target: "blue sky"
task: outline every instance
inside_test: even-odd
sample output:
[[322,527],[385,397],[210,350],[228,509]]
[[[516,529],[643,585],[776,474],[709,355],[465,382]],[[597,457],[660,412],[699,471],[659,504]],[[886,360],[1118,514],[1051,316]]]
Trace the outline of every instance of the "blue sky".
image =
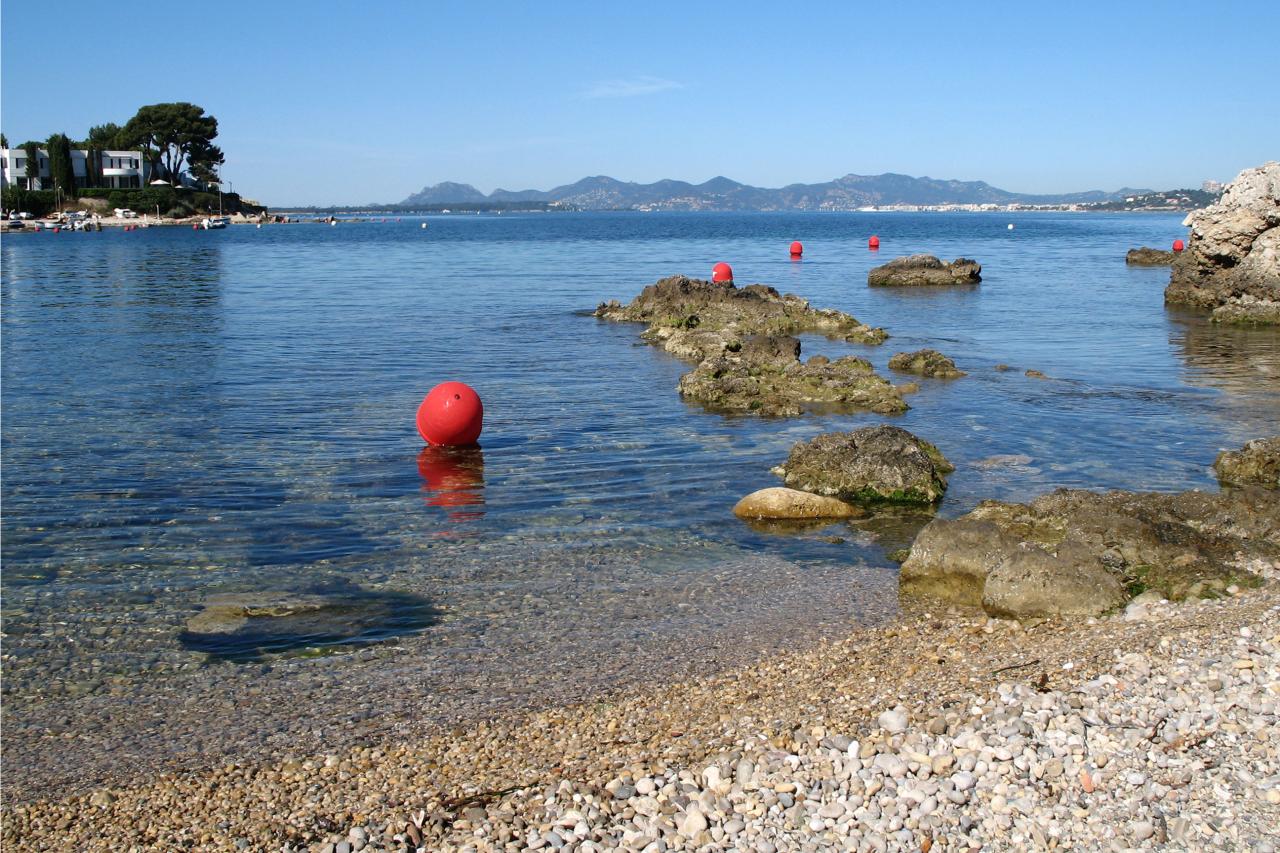
[[219,118],[226,176],[238,191],[273,205],[392,202],[439,180],[469,182],[484,190],[546,188],[598,173],[643,182],[669,177],[699,182],[720,174],[763,187],[888,171],[988,182],[1016,192],[1061,192],[1136,186],[1163,189],[1231,178],[1242,168],[1280,157],[1280,110],[1274,102],[1279,2],[1155,3],[635,3],[224,2],[137,7],[114,19],[101,2],[4,0],[0,9],[0,126],[12,144],[62,131],[78,139],[94,124],[125,121],[143,104],[186,99]]

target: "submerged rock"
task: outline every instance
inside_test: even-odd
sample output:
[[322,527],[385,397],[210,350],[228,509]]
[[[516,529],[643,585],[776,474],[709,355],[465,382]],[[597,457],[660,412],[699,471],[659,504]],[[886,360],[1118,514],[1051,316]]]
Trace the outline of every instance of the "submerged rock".
[[933,445],[898,427],[882,425],[864,428],[847,433],[828,433],[795,445],[785,463],[774,470],[789,487],[852,502],[932,503],[940,499],[946,488],[946,474],[955,469]]
[[868,410],[884,414],[901,413],[908,408],[897,389],[885,379],[876,374],[868,360],[852,356],[832,360],[817,355],[805,362],[799,360],[800,342],[788,336],[756,336],[731,349],[702,361],[695,370],[681,377],[677,387],[681,395],[714,411],[750,413],[768,416],[796,416],[806,409]]
[[178,640],[187,648],[232,660],[252,660],[264,654],[311,647],[376,641],[414,631],[433,622],[437,613],[427,600],[405,593],[379,593],[346,584],[307,592],[267,591],[215,594],[202,602],[202,609],[190,618]]
[[957,369],[953,360],[933,349],[922,349],[914,352],[903,352],[895,354],[888,363],[889,368],[935,378],[959,378],[968,374]]
[[629,304],[624,306],[615,301],[598,305],[595,317],[618,322],[637,322],[650,324],[645,337],[681,357],[706,358],[751,335],[788,335],[811,332],[851,342],[877,344],[889,337],[884,330],[867,326],[848,314],[832,309],[814,309],[806,300],[790,294],[781,295],[773,288],[758,283],[742,287],[673,275],[648,286]]
[[1239,451],[1223,451],[1217,457],[1213,465],[1220,482],[1235,485],[1255,485],[1270,489],[1280,489],[1280,435],[1249,441]]
[[884,265],[872,269],[868,275],[868,284],[872,286],[930,286],[968,284],[978,284],[981,280],[981,266],[975,261],[959,257],[948,264],[931,255],[919,254],[898,258]]
[[1165,292],[1165,303],[1209,310],[1230,304],[1234,307],[1215,317],[1219,322],[1247,322],[1270,325],[1280,322],[1280,228],[1280,162],[1271,161],[1259,167],[1243,170],[1227,188],[1219,202],[1189,215],[1184,222],[1191,230],[1186,249],[1175,259],[1170,283]]
[[1131,265],[1148,266],[1170,266],[1176,258],[1176,252],[1154,249],[1147,246],[1128,250],[1126,257],[1126,263]]
[[866,514],[861,508],[837,499],[788,488],[773,487],[759,490],[742,498],[732,510],[737,517],[751,519],[810,519],[859,517]]
[[984,608],[991,615],[1021,619],[1095,615],[1117,608],[1134,595],[1151,589],[1172,600],[1219,595],[1231,584],[1256,584],[1257,578],[1239,565],[1243,560],[1280,557],[1280,500],[1272,493],[1251,487],[1234,493],[1212,494],[1192,491],[1176,494],[1059,490],[1026,504],[985,501],[969,514],[951,521],[935,520],[921,531],[901,569],[902,590],[925,593]]

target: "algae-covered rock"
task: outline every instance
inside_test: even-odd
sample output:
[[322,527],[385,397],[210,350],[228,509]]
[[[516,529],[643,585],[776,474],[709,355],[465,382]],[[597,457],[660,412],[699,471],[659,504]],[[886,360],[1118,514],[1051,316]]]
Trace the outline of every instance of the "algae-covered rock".
[[1126,263],[1130,265],[1147,266],[1167,266],[1172,265],[1176,257],[1176,252],[1154,249],[1147,246],[1128,250],[1126,257]]
[[1242,295],[1229,297],[1211,312],[1211,322],[1221,324],[1263,326],[1280,326],[1280,300],[1260,299],[1248,293]]
[[965,376],[965,372],[959,370],[952,359],[933,349],[923,349],[913,352],[903,352],[895,354],[888,363],[890,369],[936,378],[957,378]]
[[[659,333],[661,329],[719,333],[727,343],[754,335],[791,335],[808,332],[857,343],[879,344],[889,337],[884,330],[867,326],[848,314],[832,309],[814,309],[806,300],[790,294],[782,295],[773,288],[760,284],[737,287],[731,283],[715,283],[683,276],[672,276],[645,287],[639,296],[625,306],[615,301],[602,304],[595,311],[595,317],[612,321],[647,323],[650,328],[645,338],[670,348],[669,342],[686,343],[687,337]],[[704,344],[702,357],[713,355]]]
[[773,470],[790,487],[851,502],[883,502],[928,504],[939,500],[946,488],[946,474],[955,469],[933,445],[898,427],[882,425],[843,433],[827,433],[795,446],[784,464]]
[[943,286],[980,283],[981,279],[981,266],[975,261],[963,258],[946,263],[931,255],[919,254],[906,257],[901,257],[873,269],[868,273],[868,285],[873,286]]
[[215,594],[203,600],[201,609],[190,618],[178,639],[187,648],[232,660],[252,660],[265,653],[339,644],[372,642],[416,630],[431,623],[439,613],[427,600],[405,593],[368,591],[352,585],[338,584],[306,592],[274,591],[233,592]]
[[1280,501],[1274,493],[1250,487],[1226,495],[1192,491],[1176,494],[1059,490],[1026,504],[985,501],[969,514],[951,521],[935,520],[922,530],[901,569],[902,590],[937,595],[965,604],[982,606],[989,614],[1023,619],[1094,615],[1113,609],[1134,595],[1152,588],[1170,600],[1218,595],[1231,584],[1251,585],[1259,580],[1240,566],[1252,558],[1280,558]]
[[1280,489],[1280,435],[1249,441],[1239,451],[1223,451],[1217,457],[1213,465],[1220,482],[1235,485],[1255,485],[1270,489]]
[[867,410],[885,414],[901,413],[908,408],[897,388],[876,373],[868,361],[854,356],[832,360],[817,355],[805,362],[799,360],[800,345],[797,339],[786,336],[757,336],[744,341],[736,352],[729,350],[701,362],[695,370],[681,377],[677,389],[685,399],[699,403],[712,411],[746,413],[770,416],[795,416],[807,409],[840,410]]
[[811,519],[860,517],[866,513],[861,508],[838,499],[787,488],[773,487],[759,490],[742,498],[732,510],[737,517],[751,519]]

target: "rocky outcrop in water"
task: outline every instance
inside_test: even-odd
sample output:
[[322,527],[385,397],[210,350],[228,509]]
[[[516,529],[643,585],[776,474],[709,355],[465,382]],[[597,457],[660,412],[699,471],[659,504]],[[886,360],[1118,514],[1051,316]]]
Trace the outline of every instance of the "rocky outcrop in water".
[[799,359],[800,342],[790,336],[761,336],[750,337],[741,344],[705,359],[691,372],[681,377],[677,388],[684,398],[701,404],[712,411],[782,417],[798,415],[806,409],[846,411],[867,410],[883,414],[897,414],[909,409],[899,392],[892,384],[877,374],[867,360],[852,355],[833,360],[817,355],[804,362]]
[[946,264],[932,255],[920,254],[898,258],[884,265],[872,269],[868,275],[868,285],[873,286],[945,286],[963,284],[978,284],[981,280],[981,267],[976,261],[960,258]]
[[736,516],[747,519],[806,519],[859,517],[865,514],[864,510],[852,504],[837,499],[788,488],[773,487],[759,490],[744,497],[734,506],[733,511]]
[[786,462],[773,470],[789,487],[850,502],[865,503],[884,502],[930,504],[940,499],[946,488],[946,475],[955,469],[935,446],[898,427],[882,425],[860,429],[846,433],[828,433],[794,446]]
[[1186,250],[1177,257],[1164,299],[1169,303],[1214,311],[1215,322],[1274,324],[1280,321],[1280,162],[1273,161],[1240,173],[1216,204],[1190,214],[1184,222],[1191,230]]
[[1220,482],[1233,485],[1255,485],[1270,489],[1280,489],[1280,435],[1249,441],[1239,451],[1223,451],[1217,457],[1213,465]]
[[949,379],[962,377],[968,374],[958,369],[953,360],[933,349],[923,349],[913,352],[904,352],[895,354],[888,363],[890,369],[917,374],[928,377]]
[[889,336],[883,329],[870,327],[848,314],[832,309],[814,309],[806,300],[790,294],[781,295],[773,288],[758,283],[742,287],[673,275],[647,287],[627,306],[614,301],[598,305],[595,317],[612,321],[645,323],[649,325],[644,337],[681,357],[706,358],[752,335],[789,335],[811,332],[856,343],[879,344]]
[[614,301],[599,305],[594,316],[607,320],[650,324],[642,336],[676,356],[698,362],[698,368],[682,377],[677,388],[682,396],[713,411],[792,417],[807,409],[868,410],[886,414],[903,412],[908,408],[897,389],[875,373],[867,360],[851,356],[832,360],[818,355],[801,363],[799,341],[789,335],[808,331],[855,343],[880,343],[888,337],[883,329],[870,327],[837,310],[811,308],[806,300],[757,284],[741,288],[674,275],[647,287],[627,306]]
[[1115,609],[1133,596],[1151,588],[1171,600],[1219,595],[1232,584],[1251,585],[1258,580],[1247,568],[1251,559],[1280,559],[1280,501],[1274,493],[1251,487],[1217,495],[1193,491],[1176,494],[1059,490],[1026,504],[985,501],[970,513],[954,521],[935,520],[921,531],[900,571],[903,591],[927,593],[984,609],[991,615],[1025,620],[1056,616],[1085,617]]
[[1176,257],[1176,252],[1154,249],[1147,246],[1128,250],[1126,257],[1126,263],[1130,265],[1147,266],[1167,266],[1172,265]]

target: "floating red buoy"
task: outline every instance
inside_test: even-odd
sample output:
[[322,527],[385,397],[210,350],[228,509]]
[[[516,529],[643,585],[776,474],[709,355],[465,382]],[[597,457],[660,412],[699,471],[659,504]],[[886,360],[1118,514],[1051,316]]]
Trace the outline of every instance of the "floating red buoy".
[[731,267],[728,263],[720,262],[713,267],[712,276],[712,282],[719,283],[728,283],[733,281],[733,272]]
[[799,241],[793,241],[790,246],[790,255],[793,257],[800,257],[803,253],[803,244]]
[[475,444],[481,433],[483,417],[483,405],[477,393],[465,383],[451,381],[439,384],[428,393],[418,408],[416,422],[421,437],[430,445],[445,446],[459,446]]
[[880,245],[880,241],[877,235],[872,235],[868,241],[868,245],[869,249],[878,249]]
[[1177,239],[1172,243],[1172,248],[1174,252],[1180,252],[1184,250],[1185,246],[1183,240]]

